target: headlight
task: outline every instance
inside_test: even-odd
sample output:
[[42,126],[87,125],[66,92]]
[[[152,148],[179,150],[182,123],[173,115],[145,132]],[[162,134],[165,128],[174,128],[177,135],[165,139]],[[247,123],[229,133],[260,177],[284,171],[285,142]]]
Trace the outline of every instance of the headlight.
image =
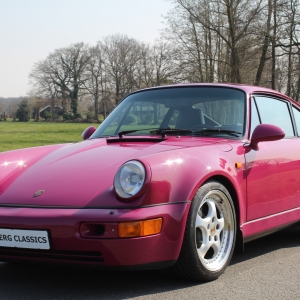
[[127,199],[133,197],[139,193],[143,187],[145,182],[146,176],[146,171],[144,166],[141,162],[134,160],[127,162],[120,167],[114,179],[114,187],[116,192],[119,197]]

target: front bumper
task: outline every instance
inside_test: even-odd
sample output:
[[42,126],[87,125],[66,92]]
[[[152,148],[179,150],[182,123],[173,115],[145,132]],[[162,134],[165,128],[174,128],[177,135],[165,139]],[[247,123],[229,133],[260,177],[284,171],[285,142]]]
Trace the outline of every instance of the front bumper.
[[[25,261],[48,262],[62,262],[90,264],[106,267],[134,266],[138,267],[159,265],[165,262],[173,262],[177,260],[180,253],[190,202],[168,204],[142,208],[130,209],[63,209],[0,207],[0,228],[36,230],[47,230],[50,238],[50,250],[31,249],[0,247],[0,261]],[[162,231],[158,234],[150,236],[135,238],[118,238],[117,231],[118,222],[146,220],[153,218],[163,218]],[[99,231],[94,231],[93,228],[103,228]]]

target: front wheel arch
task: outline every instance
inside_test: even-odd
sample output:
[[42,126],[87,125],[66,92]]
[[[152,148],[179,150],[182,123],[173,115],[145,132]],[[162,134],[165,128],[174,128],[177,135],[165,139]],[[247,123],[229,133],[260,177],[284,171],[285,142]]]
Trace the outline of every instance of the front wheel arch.
[[219,175],[215,176],[213,176],[206,180],[203,184],[210,181],[216,181],[221,183],[227,189],[231,196],[235,209],[237,228],[236,234],[235,253],[243,253],[244,251],[244,239],[242,230],[240,229],[241,221],[241,213],[239,199],[235,188],[231,181],[227,178],[223,176]]
[[234,205],[236,217],[236,221],[239,228],[240,220],[240,207],[238,199],[238,196],[234,186],[231,181],[227,178],[223,176],[218,175],[216,176],[211,177],[205,181],[202,185],[203,185],[208,182],[213,181],[215,181],[221,183],[228,191],[232,199]]
[[202,185],[198,190],[192,202],[189,213],[187,222],[181,251],[178,260],[173,269],[177,275],[188,279],[200,281],[209,281],[218,278],[224,271],[230,262],[233,252],[236,238],[237,226],[234,203],[230,194],[226,187],[218,181],[213,180],[209,180]]

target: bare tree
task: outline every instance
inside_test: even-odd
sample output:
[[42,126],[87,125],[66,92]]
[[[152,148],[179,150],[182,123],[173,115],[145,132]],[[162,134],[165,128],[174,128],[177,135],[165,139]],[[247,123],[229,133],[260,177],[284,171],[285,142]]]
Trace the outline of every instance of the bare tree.
[[88,93],[92,96],[94,103],[94,110],[95,118],[99,123],[99,100],[103,97],[106,84],[105,79],[106,81],[105,68],[103,54],[103,45],[99,42],[96,46],[89,49],[89,53],[90,59],[86,66],[85,75],[84,85]]
[[152,65],[154,65],[154,81],[152,81],[152,86],[157,86],[164,85],[170,83],[173,74],[175,70],[174,69],[172,58],[172,54],[171,47],[168,43],[161,42],[153,46],[152,51],[153,52],[152,57],[153,62]]
[[135,86],[134,79],[135,67],[140,58],[140,50],[141,50],[139,42],[134,39],[129,38],[123,35],[114,35],[105,38],[103,42],[103,48],[105,55],[105,61],[106,69],[108,80],[111,84],[111,91],[115,94],[115,98],[116,104],[126,95],[133,90]]
[[[48,70],[47,63],[49,63],[46,59],[45,61],[39,62],[35,64],[29,76],[32,88],[31,94],[38,98],[42,98],[48,100],[51,106],[51,113],[52,121],[54,121],[55,115],[54,110],[55,112],[55,106],[58,102],[60,93],[60,88],[55,82],[52,78],[51,74],[50,74],[45,70]],[[35,121],[38,121],[37,117]]]
[[182,79],[188,81],[199,81],[203,82],[222,81],[240,82],[244,81],[243,75],[249,82],[251,79],[247,71],[243,72],[245,65],[252,67],[251,60],[251,54],[258,45],[250,42],[255,41],[255,33],[252,31],[263,10],[262,0],[257,1],[243,0],[174,0],[175,6],[174,10],[166,17],[168,28],[163,37],[172,43],[176,51],[176,59],[179,63],[179,70],[183,70],[183,72],[178,72],[180,80],[180,75],[186,74]]
[[70,100],[71,108],[75,116],[78,111],[78,100],[80,91],[84,88],[84,80],[83,76],[86,66],[90,59],[89,49],[87,45],[80,43],[79,44],[75,44],[68,47],[59,49],[48,55],[48,56],[45,60],[35,64],[30,76],[33,81],[37,85],[39,92],[47,94],[52,99],[56,99],[58,95],[60,96],[64,110],[66,110],[67,100]]

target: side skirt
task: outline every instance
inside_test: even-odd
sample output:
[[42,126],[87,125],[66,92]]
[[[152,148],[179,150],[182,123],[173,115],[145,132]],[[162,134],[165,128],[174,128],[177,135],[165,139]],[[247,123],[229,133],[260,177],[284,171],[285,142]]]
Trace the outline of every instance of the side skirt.
[[243,235],[244,242],[248,242],[257,238],[273,233],[277,231],[288,227],[300,225],[300,207],[294,209],[276,214],[247,222],[241,226],[241,230]]

